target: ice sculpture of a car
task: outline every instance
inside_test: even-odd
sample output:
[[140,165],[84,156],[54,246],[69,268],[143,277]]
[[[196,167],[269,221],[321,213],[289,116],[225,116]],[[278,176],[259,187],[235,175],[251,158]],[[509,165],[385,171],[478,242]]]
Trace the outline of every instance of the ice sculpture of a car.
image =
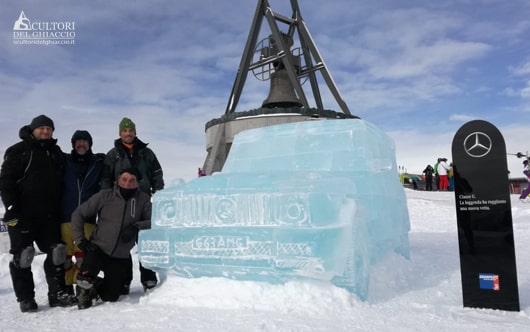
[[367,296],[370,267],[391,251],[408,257],[409,249],[408,237],[409,221],[404,191],[398,179],[393,141],[373,125],[360,119],[344,120],[304,121],[244,131],[237,134],[222,172],[209,176],[201,177],[184,184],[173,186],[156,193],[153,198],[152,230],[140,231],[138,248],[141,263],[146,267],[187,277],[226,277],[235,279],[280,282],[300,278],[327,280],[356,294],[363,299]]

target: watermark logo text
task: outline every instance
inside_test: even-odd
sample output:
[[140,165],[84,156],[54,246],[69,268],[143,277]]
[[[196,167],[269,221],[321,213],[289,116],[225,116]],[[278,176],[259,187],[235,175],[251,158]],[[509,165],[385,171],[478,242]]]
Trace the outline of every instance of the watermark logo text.
[[19,45],[74,45],[76,36],[75,22],[71,21],[31,21],[22,10],[20,14],[13,26],[13,43]]

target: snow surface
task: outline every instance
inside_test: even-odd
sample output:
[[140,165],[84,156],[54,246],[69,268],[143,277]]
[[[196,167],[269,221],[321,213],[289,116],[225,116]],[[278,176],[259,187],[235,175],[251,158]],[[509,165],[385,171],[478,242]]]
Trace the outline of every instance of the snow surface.
[[[0,302],[2,306],[0,321],[0,331],[69,331],[73,330],[108,331],[124,330],[129,331],[352,331],[479,331],[483,332],[514,331],[527,331],[530,320],[530,203],[521,203],[516,195],[511,195],[518,270],[521,312],[463,308],[462,303],[454,196],[453,192],[432,192],[406,190],[411,223],[410,239],[411,257],[409,261],[397,255],[386,257],[372,275],[369,300],[364,302],[348,292],[329,283],[303,282],[291,282],[281,285],[214,278],[186,279],[170,275],[156,289],[145,295],[140,285],[137,267],[131,293],[115,303],[98,302],[94,307],[81,311],[76,308],[51,308],[47,307],[46,286],[42,266],[44,255],[36,256],[33,266],[39,312],[21,314],[13,292],[8,267],[10,255],[3,251],[0,255]],[[3,233],[0,240],[5,244],[7,234]]]

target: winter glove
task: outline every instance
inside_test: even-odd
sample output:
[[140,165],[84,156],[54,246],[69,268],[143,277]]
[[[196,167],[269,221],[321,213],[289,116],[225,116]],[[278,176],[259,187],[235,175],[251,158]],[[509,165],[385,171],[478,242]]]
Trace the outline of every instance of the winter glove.
[[4,224],[10,227],[13,227],[17,225],[19,221],[18,216],[18,214],[13,207],[9,207],[11,208],[8,208],[4,215],[3,220]]
[[130,241],[136,240],[138,233],[138,229],[136,225],[133,225],[129,226],[122,231],[121,237],[121,241],[125,243],[132,242]]
[[87,240],[82,240],[81,242],[77,244],[77,247],[83,251],[85,253],[91,252],[95,252],[96,251],[98,247],[94,244]]

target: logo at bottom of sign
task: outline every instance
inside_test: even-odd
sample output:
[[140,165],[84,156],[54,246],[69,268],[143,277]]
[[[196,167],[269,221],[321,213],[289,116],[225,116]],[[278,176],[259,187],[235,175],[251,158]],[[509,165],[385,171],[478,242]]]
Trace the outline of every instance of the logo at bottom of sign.
[[480,273],[479,276],[479,281],[480,289],[488,289],[496,291],[499,291],[500,289],[499,275],[490,273]]

